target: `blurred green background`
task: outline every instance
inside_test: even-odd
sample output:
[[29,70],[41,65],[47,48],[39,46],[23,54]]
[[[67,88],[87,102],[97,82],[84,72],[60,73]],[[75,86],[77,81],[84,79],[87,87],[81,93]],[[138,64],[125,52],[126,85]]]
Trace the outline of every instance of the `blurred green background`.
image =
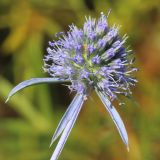
[[73,23],[81,27],[83,24],[85,15],[91,15],[98,18],[101,11],[107,13],[110,8],[112,9],[109,19],[110,24],[116,23],[121,25],[121,35],[127,33],[129,36],[128,44],[131,44],[136,56],[136,65],[140,70],[136,75],[139,82],[133,90],[133,96],[136,102],[123,98],[126,105],[122,107],[116,106],[126,126],[129,137],[130,152],[127,151],[111,119],[97,96],[93,93],[84,106],[75,126],[72,131],[59,159],[66,160],[160,160],[160,1],[158,0],[93,0],[34,0],[0,0],[0,160],[46,160],[50,158],[56,144],[49,148],[50,141],[53,133],[60,119],[74,96],[66,86],[58,84],[39,85],[28,88],[18,93],[6,104],[4,102],[11,88],[20,82],[35,77],[44,77],[48,76],[43,71],[43,57],[46,53],[46,49],[49,40],[53,40],[56,32],[68,30],[68,25]]

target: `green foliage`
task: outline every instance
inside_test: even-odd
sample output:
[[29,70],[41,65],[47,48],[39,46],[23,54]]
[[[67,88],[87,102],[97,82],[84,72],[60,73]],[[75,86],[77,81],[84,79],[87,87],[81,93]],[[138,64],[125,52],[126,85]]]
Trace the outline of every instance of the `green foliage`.
[[111,8],[112,10],[109,20],[112,25],[114,23],[122,25],[121,30],[123,35],[126,31],[130,37],[129,39],[133,49],[136,53],[137,65],[140,70],[137,76],[139,83],[133,92],[135,98],[139,105],[135,105],[132,101],[126,100],[126,106],[121,108],[117,107],[125,123],[129,136],[130,153],[128,153],[125,147],[122,143],[112,121],[102,105],[98,98],[94,93],[85,105],[61,155],[60,159],[71,160],[95,160],[114,159],[123,160],[155,160],[160,159],[160,125],[160,104],[159,100],[160,92],[159,72],[160,68],[160,54],[159,41],[160,33],[158,29],[160,25],[159,18],[159,0],[148,0],[144,1],[140,0],[119,0],[97,1],[85,0],[81,1],[69,0],[60,1],[56,0],[49,0],[45,1],[39,0],[11,0],[0,0],[0,159],[11,160],[40,160],[49,159],[54,149],[55,145],[49,149],[49,146],[52,135],[61,117],[72,98],[70,91],[66,89],[68,87],[52,84],[31,87],[22,91],[17,94],[5,105],[5,101],[10,90],[17,84],[25,80],[36,77],[46,77],[42,70],[43,62],[43,55],[45,54],[48,41],[53,39],[55,33],[63,30],[67,31],[67,26],[72,23],[82,27],[85,15],[89,15],[98,16],[101,11],[106,12]]

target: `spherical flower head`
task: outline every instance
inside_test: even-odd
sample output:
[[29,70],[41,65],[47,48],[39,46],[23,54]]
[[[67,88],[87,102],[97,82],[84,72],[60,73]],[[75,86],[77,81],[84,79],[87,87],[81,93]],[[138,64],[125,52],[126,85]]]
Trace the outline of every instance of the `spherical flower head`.
[[70,30],[68,31],[66,35],[64,34],[59,35],[59,40],[55,41],[49,43],[50,47],[47,49],[48,55],[45,56],[44,60],[45,64],[44,69],[52,76],[58,78],[67,79],[71,81],[70,89],[87,95],[90,89],[96,89],[105,93],[113,101],[117,96],[117,94],[122,94],[126,96],[131,94],[130,86],[135,85],[136,81],[131,75],[132,72],[136,71],[136,69],[132,67],[131,51],[125,48],[125,44],[127,36],[120,37],[119,32],[119,27],[115,25],[111,27],[108,26],[107,18],[109,17],[102,13],[98,20],[94,19],[90,17],[86,19],[82,29],[80,29],[74,25],[69,26]]

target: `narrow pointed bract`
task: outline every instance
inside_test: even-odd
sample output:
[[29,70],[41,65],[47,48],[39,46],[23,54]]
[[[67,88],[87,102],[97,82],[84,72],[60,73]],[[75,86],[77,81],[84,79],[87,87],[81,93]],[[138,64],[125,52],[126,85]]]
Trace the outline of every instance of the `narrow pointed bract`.
[[109,113],[117,128],[119,132],[120,136],[121,136],[123,141],[127,147],[128,148],[129,148],[128,145],[128,137],[127,132],[124,125],[122,120],[120,116],[114,107],[109,100],[108,97],[103,94],[103,93],[96,90],[96,91],[98,95],[102,101],[105,107]]
[[6,101],[6,102],[17,92],[27,87],[38,84],[47,83],[55,83],[60,82],[64,82],[68,81],[66,79],[54,78],[34,78],[27,80],[20,83],[11,90]]
[[59,156],[74,124],[81,109],[83,103],[87,98],[91,91],[95,90],[109,113],[114,122],[123,141],[129,151],[128,142],[128,136],[124,125],[122,120],[120,116],[114,107],[111,102],[114,100],[118,100],[118,94],[122,95],[126,97],[131,97],[132,92],[131,92],[130,88],[135,85],[137,81],[132,74],[138,70],[133,67],[134,58],[131,50],[126,47],[126,43],[127,37],[126,33],[122,38],[119,34],[119,26],[114,25],[110,27],[107,22],[110,11],[107,16],[102,12],[98,20],[94,18],[88,17],[85,22],[81,29],[74,25],[69,26],[69,31],[65,34],[60,31],[60,34],[56,34],[57,41],[49,42],[49,46],[47,49],[48,54],[44,58],[44,71],[48,73],[53,78],[36,78],[22,82],[10,91],[7,101],[13,95],[20,90],[26,87],[37,84],[42,83],[69,82],[68,88],[72,91],[76,91],[77,93],[61,120],[51,140],[51,144],[61,135],[60,139],[52,156],[50,160],[56,160]]
[[72,128],[73,128],[73,126],[75,122],[82,107],[83,103],[85,99],[85,97],[86,96],[80,95],[84,97],[82,98],[81,98],[79,103],[76,104],[76,109],[74,113],[69,121],[65,127],[65,128],[56,147],[54,152],[51,158],[51,160],[57,160],[63,148],[70,133]]
[[53,142],[57,139],[64,129],[73,116],[73,115],[76,111],[77,110],[77,106],[81,105],[81,104],[84,100],[84,95],[82,94],[78,94],[77,92],[77,94],[74,98],[73,100],[69,106],[67,110],[63,116],[59,124],[58,125],[58,126],[52,138],[50,146],[51,146]]

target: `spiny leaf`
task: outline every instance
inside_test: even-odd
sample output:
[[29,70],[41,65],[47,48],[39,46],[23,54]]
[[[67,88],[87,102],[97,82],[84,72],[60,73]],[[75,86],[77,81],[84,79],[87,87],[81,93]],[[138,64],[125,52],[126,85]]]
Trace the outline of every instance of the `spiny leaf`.
[[84,101],[83,99],[83,95],[81,94],[77,94],[72,101],[67,110],[63,116],[53,136],[51,142],[50,147],[53,143],[59,136],[62,132],[73,116],[73,115],[77,109],[77,105],[78,106]]
[[54,78],[32,78],[32,79],[24,81],[20,83],[11,90],[6,101],[7,102],[14,94],[22,89],[27,87],[33,85],[44,83],[51,83],[62,82],[66,82],[68,81],[64,79]]
[[106,97],[103,93],[96,90],[97,93],[100,98],[105,106],[105,107],[108,111],[116,126],[123,141],[126,145],[127,146],[127,150],[129,150],[128,143],[128,136],[124,125],[122,120],[120,116],[114,107],[115,106],[112,106],[111,102],[108,100],[107,95]]
[[67,124],[58,143],[54,152],[50,160],[57,160],[63,148],[70,133],[72,128],[73,128],[73,126],[75,122],[82,107],[82,105],[84,101],[84,96],[83,99],[76,105],[76,109],[70,120]]

